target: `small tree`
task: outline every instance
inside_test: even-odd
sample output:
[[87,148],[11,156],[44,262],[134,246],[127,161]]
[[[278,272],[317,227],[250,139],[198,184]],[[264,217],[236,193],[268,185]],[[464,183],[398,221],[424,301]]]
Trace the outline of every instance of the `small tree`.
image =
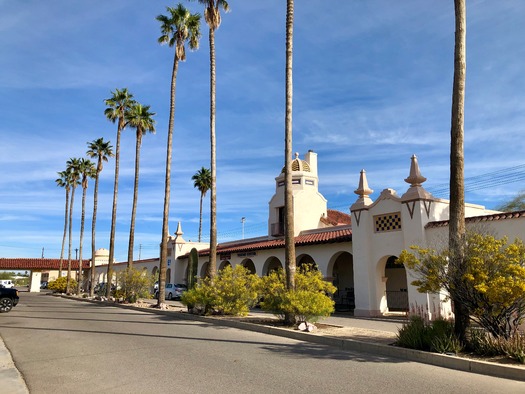
[[271,273],[267,276],[263,278],[262,287],[262,297],[261,308],[271,312],[282,318],[289,314],[293,316],[293,320],[299,322],[317,322],[319,318],[329,316],[334,310],[334,302],[330,297],[336,290],[335,286],[324,280],[321,272],[311,267],[307,266],[295,274],[295,290],[291,290],[287,289],[284,271],[280,270]]
[[[63,276],[65,277],[60,277],[53,281],[50,281],[48,285],[48,289],[49,289],[56,293],[66,293],[67,289],[67,281],[68,283],[67,277]],[[69,283],[70,287],[75,288],[77,285],[76,279],[70,278]]]
[[117,282],[119,286],[114,295],[118,298],[122,298],[127,302],[134,303],[140,298],[150,298],[151,296],[150,290],[154,282],[154,276],[143,270],[139,270],[132,268],[127,268],[117,274]]
[[504,203],[498,206],[496,209],[501,211],[508,212],[525,210],[525,191],[521,191],[520,193],[511,200]]
[[256,275],[252,274],[244,266],[238,265],[234,268],[228,266],[221,270],[213,280],[206,278],[199,283],[192,289],[190,289],[181,296],[181,302],[186,305],[191,309],[196,309],[196,312],[205,314],[212,313],[224,315],[236,315],[243,316],[248,314],[250,308],[256,305],[259,298],[260,278]]
[[461,277],[463,284],[460,291],[454,288],[455,282],[454,275],[449,272],[453,268],[449,264],[449,250],[438,252],[433,249],[427,249],[416,246],[411,247],[412,252],[402,251],[398,261],[414,271],[418,279],[411,283],[418,287],[419,292],[438,292],[444,289],[449,293],[455,289],[459,301],[470,310],[470,318],[495,336],[508,338],[518,327],[525,317],[525,246],[522,241],[517,239],[511,244],[507,244],[507,238],[497,240],[494,236],[475,233],[467,233],[465,245],[465,272]]

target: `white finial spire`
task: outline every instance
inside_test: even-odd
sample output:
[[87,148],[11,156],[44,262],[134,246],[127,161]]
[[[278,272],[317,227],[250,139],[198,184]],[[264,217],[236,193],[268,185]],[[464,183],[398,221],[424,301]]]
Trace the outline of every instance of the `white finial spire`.
[[181,227],[181,223],[179,220],[178,224],[177,229],[175,233],[178,237],[183,235],[182,229]]
[[363,169],[360,173],[360,178],[358,188],[353,192],[359,196],[357,200],[350,208],[352,210],[361,209],[365,208],[373,203],[369,195],[373,193],[373,190],[369,188],[365,170]]
[[411,162],[410,173],[408,178],[403,180],[411,185],[407,191],[401,198],[404,201],[421,200],[421,199],[425,200],[432,199],[432,195],[423,188],[422,184],[428,179],[421,175],[416,155],[411,156]]
[[413,187],[416,186],[420,186],[428,179],[421,175],[417,159],[417,157],[414,153],[411,158],[411,164],[409,176],[409,177],[403,180],[408,183]]

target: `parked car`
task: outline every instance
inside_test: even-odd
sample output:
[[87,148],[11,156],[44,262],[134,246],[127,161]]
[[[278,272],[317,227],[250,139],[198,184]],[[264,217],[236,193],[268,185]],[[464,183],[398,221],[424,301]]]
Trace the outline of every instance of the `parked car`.
[[42,283],[41,281],[40,288],[41,289],[47,289],[48,287],[48,283],[47,281],[43,281]]
[[[96,284],[94,290],[95,294],[101,295],[105,295],[106,293],[106,282],[98,282],[100,283]],[[111,289],[112,293],[116,288],[114,284],[111,285]]]
[[[165,288],[165,296],[166,300],[179,299],[183,292],[187,290],[187,286],[183,284],[178,284],[166,283]],[[158,298],[159,293],[157,288],[155,292],[155,298]]]
[[11,279],[10,281],[9,279],[7,280],[0,280],[0,285],[1,285],[5,288],[14,288],[14,284]]
[[4,287],[4,285],[0,285],[0,313],[4,313],[9,312],[12,308],[18,304],[19,298],[18,290],[11,288]]

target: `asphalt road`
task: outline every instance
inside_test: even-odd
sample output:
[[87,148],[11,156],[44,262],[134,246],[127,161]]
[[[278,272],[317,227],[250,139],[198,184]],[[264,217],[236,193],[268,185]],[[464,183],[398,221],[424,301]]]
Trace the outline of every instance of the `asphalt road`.
[[320,345],[193,321],[180,320],[160,315],[86,303],[40,294],[22,293],[20,304],[9,313],[0,315],[0,333],[31,393],[153,393],[157,392],[212,393],[406,393],[525,393],[525,383],[455,371],[396,359],[344,351]]

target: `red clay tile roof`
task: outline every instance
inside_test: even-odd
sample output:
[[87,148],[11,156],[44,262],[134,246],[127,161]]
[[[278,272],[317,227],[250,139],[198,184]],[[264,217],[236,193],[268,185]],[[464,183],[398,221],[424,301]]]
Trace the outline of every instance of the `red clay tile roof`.
[[326,223],[334,226],[343,225],[350,225],[351,223],[351,217],[350,215],[340,211],[329,209],[327,209],[327,217],[322,218]]
[[[132,264],[147,263],[155,262],[159,261],[159,257],[155,257],[157,258],[151,258],[138,260],[134,260]],[[123,262],[116,262],[112,265],[115,266],[120,266],[129,264],[125,261]],[[109,265],[107,264],[98,264],[97,267],[101,267],[103,266],[107,267]]]
[[[489,222],[492,221],[505,220],[518,218],[525,217],[525,211],[518,211],[516,212],[499,213],[481,216],[477,216],[465,218],[465,222],[468,223]],[[432,228],[447,227],[449,223],[449,220],[430,222],[426,224],[425,228]]]
[[[333,243],[348,242],[352,241],[352,232],[350,226],[340,226],[337,228],[321,229],[314,232],[306,232],[301,234],[295,238],[295,246],[302,246]],[[219,244],[217,247],[217,254],[222,254],[235,253],[259,250],[283,248],[285,244],[283,237],[278,239],[256,240],[252,242],[246,242],[240,241],[236,243],[228,243],[223,245]],[[199,250],[199,256],[204,256],[209,255],[209,249]],[[187,258],[189,254],[179,257],[179,259]]]
[[[60,263],[60,259],[36,258],[0,258],[0,269],[13,270],[59,270]],[[79,265],[79,260],[72,260],[71,265],[71,269],[78,269]],[[64,259],[62,263],[62,270],[68,270],[68,260]],[[90,260],[83,260],[83,268],[87,270],[90,266]]]

